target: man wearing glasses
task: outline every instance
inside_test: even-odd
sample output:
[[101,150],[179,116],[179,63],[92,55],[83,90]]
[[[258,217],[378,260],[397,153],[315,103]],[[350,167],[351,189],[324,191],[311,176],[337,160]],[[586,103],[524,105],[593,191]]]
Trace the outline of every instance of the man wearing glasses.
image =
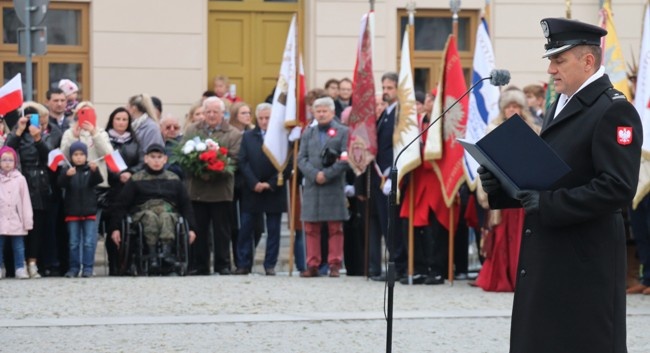
[[[161,133],[164,141],[165,153],[168,157],[172,157],[172,152],[176,145],[180,142],[182,138],[180,122],[178,118],[170,114],[167,114],[161,119],[160,124]],[[184,179],[184,173],[181,167],[175,163],[170,163],[168,162],[165,168],[175,173],[182,179]]]

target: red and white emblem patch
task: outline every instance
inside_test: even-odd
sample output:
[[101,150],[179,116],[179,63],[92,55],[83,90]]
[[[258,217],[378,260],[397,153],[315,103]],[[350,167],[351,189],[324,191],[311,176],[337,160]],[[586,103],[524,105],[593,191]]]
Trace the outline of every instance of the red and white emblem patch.
[[633,136],[632,131],[632,127],[623,126],[619,126],[617,129],[617,140],[618,144],[623,145],[628,145],[632,142]]

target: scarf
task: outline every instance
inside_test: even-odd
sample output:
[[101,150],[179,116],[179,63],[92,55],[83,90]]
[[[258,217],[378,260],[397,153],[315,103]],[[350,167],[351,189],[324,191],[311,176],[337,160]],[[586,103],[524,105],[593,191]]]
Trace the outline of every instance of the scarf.
[[142,125],[149,117],[147,113],[143,113],[141,116],[136,119],[132,121],[132,127],[134,131],[137,131],[140,125]]
[[130,141],[132,139],[131,134],[129,131],[125,131],[124,133],[120,134],[113,129],[109,129],[108,133],[111,139],[116,142],[120,144],[123,144]]

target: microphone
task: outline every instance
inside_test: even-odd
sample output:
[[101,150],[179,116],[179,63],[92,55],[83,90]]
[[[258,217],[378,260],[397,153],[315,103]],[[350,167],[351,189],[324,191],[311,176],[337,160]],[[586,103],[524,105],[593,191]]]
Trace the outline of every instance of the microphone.
[[388,259],[388,268],[386,272],[386,286],[388,290],[388,307],[386,320],[387,322],[387,333],[386,340],[387,352],[390,352],[390,342],[392,338],[393,324],[393,293],[395,285],[395,270],[394,249],[393,242],[395,238],[397,221],[397,161],[402,155],[415,141],[419,141],[422,136],[426,132],[452,108],[474,89],[480,83],[488,79],[493,86],[502,86],[507,85],[510,80],[510,71],[506,70],[491,70],[490,76],[482,78],[475,83],[460,97],[425,128],[397,154],[390,170],[391,187],[388,196],[388,229],[386,237],[386,246],[389,250],[391,255]]
[[490,83],[494,86],[503,86],[508,84],[511,78],[510,73],[508,70],[503,70],[495,69],[490,72]]
[[[407,149],[425,133],[432,126],[438,121],[450,110],[457,104],[480,83],[486,80],[490,80],[490,83],[495,86],[500,86],[507,85],[510,80],[510,71],[495,69],[490,72],[490,76],[482,78],[476,82],[444,111],[425,128],[411,141],[400,151],[394,160],[393,166],[391,169],[391,173],[390,177],[392,180],[396,180],[397,174],[396,162],[405,150]],[[396,194],[396,183],[390,185],[395,192]],[[395,175],[393,175],[393,170],[394,168]]]

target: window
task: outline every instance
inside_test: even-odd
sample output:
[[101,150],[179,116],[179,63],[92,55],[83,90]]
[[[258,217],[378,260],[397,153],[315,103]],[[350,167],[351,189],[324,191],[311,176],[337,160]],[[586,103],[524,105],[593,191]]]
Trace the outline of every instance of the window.
[[[417,91],[429,92],[437,83],[441,65],[442,55],[448,36],[452,31],[452,14],[448,9],[442,10],[436,10],[418,9],[415,15],[414,52],[412,60],[414,67],[414,84]],[[470,77],[475,40],[475,34],[479,19],[479,11],[460,11],[458,25],[458,36],[457,40],[459,53],[467,82],[471,82]],[[398,10],[398,21],[400,25],[400,31],[398,35],[398,61],[401,54],[401,47],[403,35],[409,17],[405,10]]]
[[[80,88],[81,99],[90,99],[89,70],[89,4],[52,1],[49,5],[44,21],[39,26],[47,26],[47,51],[46,55],[32,56],[33,68],[33,100],[44,103],[47,90],[57,87],[60,79],[67,78],[77,83]],[[25,87],[25,57],[18,54],[18,28],[25,26],[16,16],[13,1],[0,0],[0,8],[2,12],[1,25],[3,32],[3,39],[0,45],[0,64],[2,68],[2,79],[1,83],[5,83],[19,72],[23,74],[23,87]]]

